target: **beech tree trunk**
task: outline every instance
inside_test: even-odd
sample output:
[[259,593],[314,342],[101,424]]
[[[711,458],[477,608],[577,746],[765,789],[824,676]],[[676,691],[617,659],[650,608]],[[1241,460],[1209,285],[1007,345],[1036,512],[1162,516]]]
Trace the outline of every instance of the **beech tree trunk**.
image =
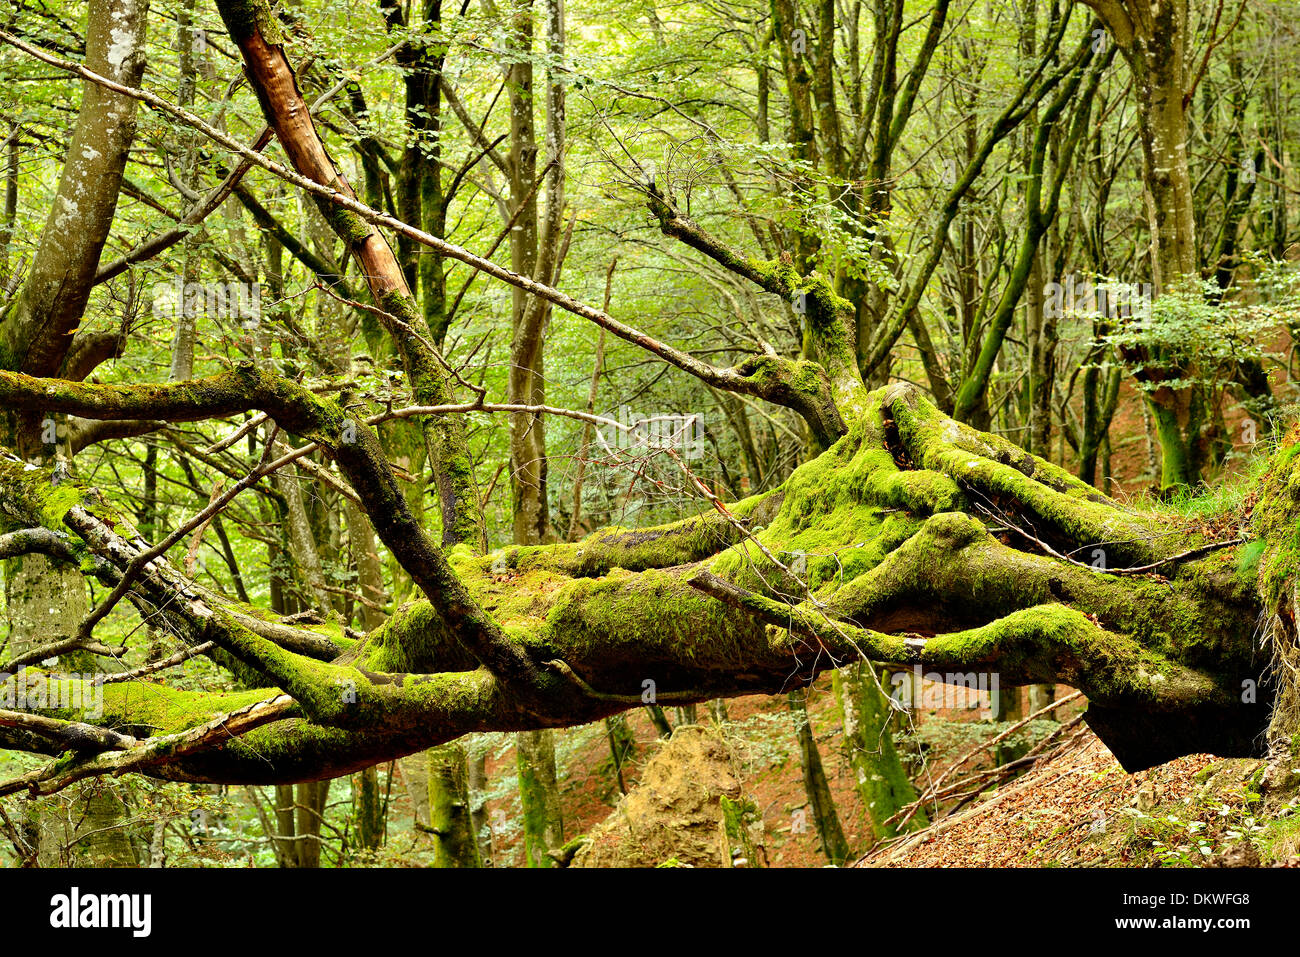
[[[1142,155],[1143,186],[1151,236],[1150,279],[1157,296],[1199,280],[1192,180],[1188,160],[1188,102],[1191,82],[1189,56],[1189,0],[1150,3],[1145,0],[1087,0],[1104,22],[1112,40],[1118,44],[1132,72]],[[1161,446],[1161,488],[1169,489],[1193,484],[1200,478],[1189,447],[1196,437],[1188,434],[1188,389],[1175,386],[1161,386],[1158,380],[1146,394]],[[1137,362],[1152,361],[1150,357],[1136,356]]]
[[806,693],[800,688],[787,695],[789,708],[794,717],[795,731],[798,742],[805,794],[822,851],[831,865],[840,866],[848,858],[849,850],[824,770],[816,740],[806,708]]
[[553,733],[548,730],[521,732],[516,735],[517,762],[519,777],[519,795],[523,813],[523,832],[525,863],[527,867],[554,867],[556,862],[549,852],[558,850],[564,843],[564,830],[559,798]]
[[482,863],[475,833],[469,788],[469,779],[465,747],[457,741],[432,749],[428,752],[429,770],[428,774],[430,819],[429,825],[434,837],[434,866],[439,867],[481,867]]
[[[893,709],[877,678],[869,671],[870,663],[858,662],[833,672],[834,688],[843,728],[843,748],[856,777],[856,787],[876,839],[891,837],[896,833],[894,825],[885,823],[900,809],[916,800],[915,790],[894,745],[893,734],[895,723]],[[927,819],[923,810],[911,817],[908,828],[913,829],[926,825]]]

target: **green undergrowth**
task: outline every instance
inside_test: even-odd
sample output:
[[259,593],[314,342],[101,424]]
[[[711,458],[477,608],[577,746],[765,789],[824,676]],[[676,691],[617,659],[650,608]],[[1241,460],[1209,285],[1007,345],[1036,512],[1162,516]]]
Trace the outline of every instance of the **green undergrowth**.
[[1197,867],[1223,864],[1235,857],[1241,862],[1268,864],[1287,846],[1285,838],[1279,841],[1279,835],[1295,834],[1295,815],[1300,806],[1300,795],[1285,801],[1266,801],[1259,784],[1266,768],[1260,761],[1224,760],[1213,762],[1195,775],[1195,791],[1177,800],[1147,804],[1140,798],[1136,806],[1125,809],[1116,827],[1119,839],[1118,848],[1125,862],[1137,866],[1166,867]]
[[1162,498],[1145,489],[1127,501],[1133,507],[1149,510],[1176,523],[1182,520],[1198,523],[1212,524],[1218,521],[1244,517],[1245,510],[1260,482],[1268,470],[1278,445],[1270,440],[1264,448],[1253,450],[1242,468],[1213,483],[1204,483],[1194,487],[1181,486]]

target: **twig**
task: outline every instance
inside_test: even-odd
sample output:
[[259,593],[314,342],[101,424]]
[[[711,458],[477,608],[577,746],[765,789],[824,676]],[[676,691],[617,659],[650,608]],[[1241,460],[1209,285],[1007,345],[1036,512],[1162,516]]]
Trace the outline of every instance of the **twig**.
[[163,659],[150,663],[129,671],[104,675],[101,680],[103,684],[116,683],[131,680],[180,664],[189,659],[205,653],[216,647],[216,643],[212,641],[206,641],[194,646],[183,649]]
[[1199,546],[1145,565],[1119,568],[1099,567],[1080,561],[1058,551],[1034,534],[1022,528],[1004,513],[999,513],[977,502],[975,506],[987,516],[1003,524],[1008,530],[1013,531],[1051,556],[1064,562],[1102,574],[1121,576],[1147,573],[1166,565],[1199,557],[1220,549],[1246,543],[1249,539],[1243,534],[1231,539]]
[[125,568],[118,583],[111,594],[88,615],[79,628],[78,639],[88,641],[94,628],[112,609],[125,594],[150,562],[159,557],[193,530],[206,523],[240,493],[254,484],[263,476],[263,469],[275,446],[275,439],[280,430],[276,425],[269,436],[258,467],[251,471],[228,491],[213,499],[205,508],[158,544],[138,554]]

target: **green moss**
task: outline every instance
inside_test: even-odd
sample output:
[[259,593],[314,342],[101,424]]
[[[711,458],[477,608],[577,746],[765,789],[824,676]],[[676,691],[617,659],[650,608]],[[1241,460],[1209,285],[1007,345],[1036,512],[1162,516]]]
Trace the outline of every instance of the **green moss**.
[[268,0],[218,0],[217,5],[221,16],[232,38],[238,43],[242,43],[254,35],[260,32],[266,43],[273,46],[284,43],[284,34]]
[[300,626],[330,640],[334,644],[345,650],[349,649],[356,644],[356,640],[350,637],[345,633],[342,623],[338,621],[329,621],[316,624],[309,624]]
[[[104,721],[110,727],[144,736],[161,733],[173,733],[200,725],[225,713],[252,705],[274,693],[265,688],[231,692],[192,692],[144,682],[121,682],[102,686]],[[88,688],[85,693],[94,694]]]
[[1055,466],[1020,451],[1014,454],[1000,439],[977,433],[946,418],[925,398],[913,391],[900,394],[890,405],[899,435],[918,466],[938,472],[979,490],[986,501],[1014,501],[1020,510],[1033,518],[1031,523],[1073,541],[1106,543],[1108,563],[1114,566],[1148,563],[1157,557],[1156,543],[1163,528],[1156,518],[1124,510]]
[[351,247],[365,241],[373,232],[371,225],[354,212],[322,198],[317,201],[327,221],[338,236]]
[[1019,682],[1061,681],[1085,691],[1091,699],[1099,701],[1137,701],[1178,700],[1187,703],[1230,700],[1228,693],[1204,676],[1178,666],[1128,638],[1103,629],[1081,611],[1059,605],[1043,605],[1020,610],[979,628],[939,636],[927,641],[921,663],[943,665],[956,661],[971,666],[990,665]]
[[[0,507],[10,518],[28,526],[39,526],[58,531],[64,527],[63,520],[69,510],[85,501],[86,490],[74,482],[66,480],[58,485],[52,484],[52,474],[49,469],[39,468],[8,459],[0,459]],[[96,507],[108,524],[121,523],[120,516],[109,507]]]
[[475,588],[476,599],[495,620],[504,624],[519,625],[530,622],[540,625],[544,620],[556,595],[572,581],[568,576],[544,568],[518,572],[508,571],[498,576],[490,575]]
[[[512,631],[538,661],[560,656],[591,685],[604,693],[641,696],[643,679],[652,679],[660,692],[694,687],[702,679],[695,669],[704,661],[722,670],[743,663],[757,670],[789,666],[789,652],[772,646],[762,626],[689,586],[677,572],[654,570],[632,573],[616,570],[599,579],[575,579],[556,591],[543,626],[523,633]],[[639,676],[629,685],[629,674]]]
[[52,488],[45,495],[41,511],[43,525],[52,528],[57,528],[62,526],[64,516],[75,506],[81,504],[83,496],[80,489],[68,485]]
[[[851,424],[848,433],[823,454],[799,467],[782,487],[781,508],[756,539],[788,567],[807,568],[806,580],[813,588],[838,587],[872,570],[920,528],[920,516],[959,506],[963,495],[952,480],[936,471],[900,469],[884,444],[885,427],[879,396],[875,396],[862,417]],[[714,560],[709,569],[750,589],[766,590],[767,584],[781,581],[786,588],[798,587],[777,570],[758,548],[743,541]]]
[[1261,596],[1269,610],[1278,610],[1290,599],[1300,567],[1300,429],[1293,426],[1260,481],[1252,517],[1255,530],[1265,545],[1257,557],[1257,580]]

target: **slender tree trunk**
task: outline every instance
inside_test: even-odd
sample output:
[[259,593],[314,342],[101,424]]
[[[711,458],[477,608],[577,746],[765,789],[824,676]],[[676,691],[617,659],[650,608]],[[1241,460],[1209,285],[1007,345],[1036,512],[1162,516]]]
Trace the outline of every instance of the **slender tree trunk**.
[[627,794],[627,787],[623,769],[626,762],[632,754],[635,747],[635,739],[628,726],[625,715],[616,715],[605,719],[604,723],[611,756],[611,765],[620,794]]
[[295,827],[294,834],[299,868],[319,868],[322,854],[321,834],[323,819],[331,782],[326,780],[302,783],[294,786],[295,814]]
[[[533,97],[532,41],[534,32],[531,0],[519,5],[511,26],[513,41],[523,58],[511,66],[510,214],[516,218],[510,236],[513,271],[553,284],[562,260],[565,164],[565,86],[561,75],[565,46],[563,0],[545,0],[544,9],[548,61],[545,136],[545,166],[546,205],[544,219],[540,220],[534,183],[537,173],[537,150]],[[548,467],[545,440],[546,424],[542,416],[519,413],[511,415],[511,470],[514,538],[516,544],[537,544],[549,538]],[[545,403],[544,342],[550,309],[545,302],[515,289],[513,301],[509,400],[520,405]]]
[[[362,600],[358,602],[361,623],[368,633],[381,626],[385,618],[381,607],[385,599],[382,570],[376,548],[373,530],[364,511],[349,499],[344,504],[353,560],[357,573],[357,587]],[[357,843],[362,849],[373,850],[381,846],[385,834],[384,805],[379,786],[378,767],[370,767],[353,776],[353,786],[356,797],[356,819]]]
[[[87,82],[82,86],[82,102],[51,211],[23,289],[0,325],[0,368],[40,375],[57,375],[84,312],[94,274],[111,226],[134,132],[136,101]],[[10,628],[10,652],[73,634],[88,608],[84,581],[77,567],[33,555],[4,562],[6,613]],[[137,85],[143,72],[148,3],[141,0],[108,0],[91,6],[87,28],[86,65],[90,69],[128,85]],[[0,409],[0,444],[16,450],[35,464],[48,464],[60,455],[70,467],[62,417],[15,413]]]
[[357,846],[363,850],[374,851],[382,845],[385,833],[384,822],[384,802],[381,792],[377,766],[372,766],[352,776],[355,803],[354,814]]
[[553,733],[549,730],[517,732],[516,741],[520,801],[522,806],[525,861],[527,867],[552,867],[555,863],[548,852],[560,849],[564,842],[564,831],[559,799]]
[[[915,791],[893,744],[893,709],[885,693],[869,671],[869,663],[859,662],[833,672],[833,683],[843,728],[843,743],[847,757],[855,775],[858,792],[876,838],[891,837],[896,833],[894,827],[884,823],[900,808],[916,800]],[[924,826],[926,819],[922,811],[909,822],[912,827]]]
[[647,713],[654,727],[659,738],[665,739],[671,736],[673,729],[666,716],[661,706],[654,704],[648,704],[646,708]]
[[3,205],[0,209],[0,295],[6,295],[10,290],[11,283],[10,268],[10,248],[17,216],[20,127],[15,127],[4,144]]
[[494,856],[493,839],[487,808],[487,791],[490,783],[487,768],[488,747],[480,742],[473,746],[467,746],[468,784],[472,820],[482,866],[493,866]]
[[427,751],[429,766],[429,804],[430,826],[434,839],[434,866],[444,868],[481,867],[482,863],[475,833],[469,786],[469,774],[465,748],[459,740]]
[[788,694],[788,705],[794,717],[805,790],[822,850],[832,865],[840,866],[848,858],[849,850],[833,800],[806,708],[806,691],[799,689]]
[[[1021,687],[1011,686],[1001,688],[995,700],[991,713],[992,720],[999,722],[1016,722],[1025,716],[1023,704],[1024,691]],[[1013,745],[1004,743],[997,746],[995,750],[995,757],[998,764],[1006,764],[1022,756],[1028,749],[1028,744],[1019,744]]]
[[[1122,4],[1090,0],[1126,58],[1132,72],[1142,155],[1143,186],[1151,236],[1150,277],[1157,296],[1199,279],[1197,261],[1193,187],[1189,168],[1187,102],[1190,80],[1187,74],[1187,49],[1190,27],[1188,0],[1174,0],[1148,5],[1142,0],[1123,0]],[[1162,387],[1157,384],[1146,395],[1161,446],[1160,485],[1165,490],[1194,484],[1197,479],[1183,423],[1186,419],[1187,389]],[[1137,356],[1138,363],[1150,363],[1155,357]]]
[[294,813],[295,797],[295,787],[291,785],[277,785],[274,791],[274,814],[275,834],[272,839],[282,851],[279,857],[282,866],[297,868],[300,861],[296,839],[296,818]]

